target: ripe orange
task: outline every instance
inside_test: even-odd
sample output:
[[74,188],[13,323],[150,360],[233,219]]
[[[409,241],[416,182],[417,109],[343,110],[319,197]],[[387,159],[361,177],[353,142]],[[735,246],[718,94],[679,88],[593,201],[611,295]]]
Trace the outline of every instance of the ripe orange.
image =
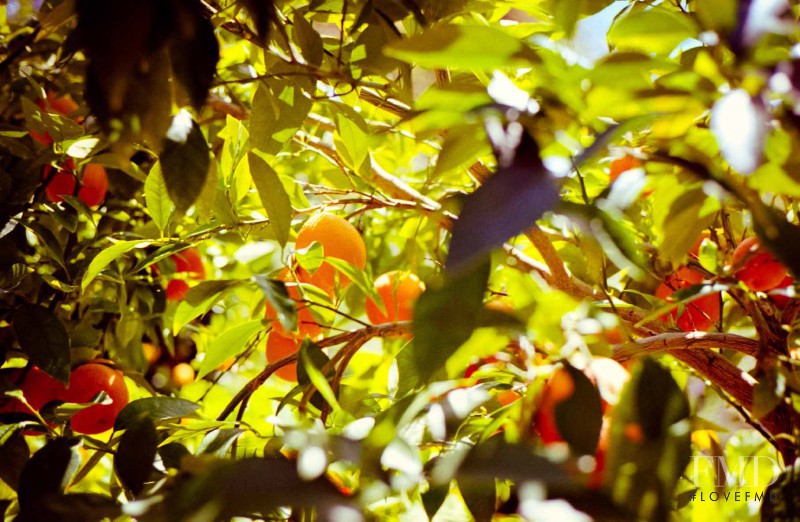
[[161,355],[161,349],[157,346],[152,343],[147,342],[143,342],[142,345],[143,354],[149,365],[153,365],[160,359]]
[[195,372],[192,366],[189,363],[183,362],[173,366],[171,373],[172,379],[176,386],[181,387],[193,383],[195,378]]
[[[362,270],[366,265],[366,249],[363,239],[355,228],[345,219],[330,213],[319,213],[307,220],[298,233],[296,244],[296,249],[305,249],[314,242],[321,243],[325,257],[341,259]],[[306,281],[326,291],[329,295],[333,296],[336,288],[336,276],[337,272],[332,265],[324,262],[312,275],[301,269],[299,273],[301,280]],[[343,274],[339,274],[339,288],[343,288],[351,281]]]
[[[301,341],[279,335],[277,332],[273,331],[268,334],[266,345],[266,353],[267,361],[271,363],[298,351],[300,347]],[[281,378],[290,382],[297,382],[297,367],[296,362],[282,367],[274,373]]]
[[365,305],[367,317],[375,325],[403,321],[411,321],[413,314],[413,306],[415,301],[425,290],[425,284],[414,274],[410,272],[392,271],[379,276],[375,282],[375,287],[383,302],[387,312],[382,312],[376,303],[371,299],[367,299]]
[[[100,164],[89,164],[84,169],[80,187],[76,196],[89,207],[99,206],[104,200],[107,193],[108,185],[107,173]],[[77,180],[74,173],[74,163],[69,159],[52,177],[45,190],[50,201],[57,203],[63,201],[63,196],[70,196],[75,195]],[[52,166],[46,165],[43,172],[43,179],[51,177]]]
[[770,292],[770,298],[777,308],[783,310],[788,304],[792,298],[785,294],[780,292],[787,292],[794,284],[794,280],[791,275],[787,275],[775,290],[779,291],[777,292]]
[[[22,368],[11,369],[5,375],[5,380],[10,383],[17,383],[21,392],[31,407],[38,411],[47,403],[59,399],[65,388],[61,383],[37,367],[33,366],[27,372]],[[3,405],[0,411],[5,412],[30,412],[18,399],[9,398],[5,403],[6,397],[0,397],[0,401]]]
[[778,261],[771,252],[761,246],[757,236],[751,236],[742,241],[735,249],[732,258],[732,265],[737,266],[744,264],[735,274],[737,278],[753,291],[768,291],[777,288],[787,276],[788,272],[787,267]]
[[[175,265],[175,273],[187,273],[190,278],[200,280],[205,279],[205,271],[202,258],[197,249],[192,246],[170,257]],[[190,288],[188,283],[182,279],[173,279],[167,284],[166,295],[167,300],[175,301],[179,301],[183,299]]]
[[[671,311],[671,315],[680,329],[685,332],[694,331],[709,331],[720,318],[720,308],[719,293],[712,293],[698,298],[686,304],[680,314],[676,308]],[[672,294],[676,291],[703,282],[703,276],[689,267],[683,266],[667,277],[656,290],[655,294],[658,298],[668,301],[672,301]],[[667,321],[666,316],[661,316],[662,321]]]
[[495,395],[495,399],[503,406],[507,406],[511,404],[517,400],[521,398],[521,396],[519,392],[512,390],[505,390]]
[[624,157],[618,158],[611,162],[609,169],[610,182],[614,182],[623,173],[629,170],[642,167],[643,163],[639,158],[629,155],[625,155]]
[[73,370],[70,377],[70,385],[62,395],[64,401],[74,403],[86,403],[103,390],[113,402],[109,404],[97,404],[84,409],[71,418],[71,427],[76,433],[91,434],[101,433],[112,428],[119,412],[127,405],[129,398],[128,390],[121,373],[105,365],[96,363],[89,363],[78,367]]

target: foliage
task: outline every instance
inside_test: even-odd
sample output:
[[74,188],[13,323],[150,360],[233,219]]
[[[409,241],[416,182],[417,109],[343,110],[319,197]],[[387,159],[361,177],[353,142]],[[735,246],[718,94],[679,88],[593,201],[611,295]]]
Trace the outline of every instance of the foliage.
[[[795,277],[800,271],[800,78],[798,8],[780,0],[642,2],[589,0],[281,0],[7,0],[0,16],[0,508],[7,520],[411,519],[416,520],[566,519],[637,520],[795,519],[797,431],[800,415]],[[124,408],[102,387],[82,389],[69,376],[90,360],[102,375],[123,375],[131,400]],[[304,224],[324,213],[339,216],[337,237],[363,238],[366,263],[324,232],[313,241],[296,241]],[[113,410],[114,429],[86,436],[71,418]],[[411,321],[392,322],[401,297],[421,289]],[[378,276],[396,271],[413,274],[414,289],[400,292]],[[267,360],[267,335],[284,336],[289,354]],[[592,367],[610,357],[627,366],[613,378]]]

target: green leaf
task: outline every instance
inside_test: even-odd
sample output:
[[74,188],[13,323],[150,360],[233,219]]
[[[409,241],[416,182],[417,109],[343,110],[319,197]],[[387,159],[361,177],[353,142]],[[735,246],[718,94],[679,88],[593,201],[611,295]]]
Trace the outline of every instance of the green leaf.
[[[275,80],[260,83],[253,98],[250,122],[250,135],[253,146],[265,153],[274,155],[281,151],[302,125],[314,102],[306,94],[314,91],[314,85],[312,80],[298,76],[294,76],[289,80]],[[277,75],[284,73],[289,75],[296,74],[298,70],[289,65],[271,68],[270,73]]]
[[305,339],[302,344],[299,351],[299,363],[297,367],[298,379],[299,384],[311,383],[327,402],[331,407],[334,412],[340,412],[341,408],[334,392],[327,379],[322,373],[321,369],[329,362],[329,358],[322,352],[321,348],[312,341]]
[[427,68],[456,68],[488,70],[519,65],[530,65],[539,61],[536,53],[521,40],[499,29],[480,25],[450,25],[442,24],[426,30],[419,34],[389,44],[384,50],[386,55]]
[[682,261],[702,231],[712,223],[715,217],[714,213],[705,212],[705,205],[708,197],[702,189],[697,189],[684,192],[672,202],[663,223],[663,231],[662,242],[659,248],[659,252],[664,259],[676,264]]
[[149,397],[132,401],[121,411],[116,420],[114,428],[116,432],[125,429],[143,415],[145,415],[155,421],[160,420],[181,418],[190,415],[200,408],[198,404],[184,399],[169,397]]
[[212,455],[218,457],[225,457],[232,444],[246,431],[238,428],[232,428],[230,429],[224,429],[216,430],[206,435],[198,447],[198,454]]
[[195,202],[202,190],[209,172],[210,164],[209,148],[201,129],[188,112],[182,110],[173,119],[166,138],[163,143],[163,149],[160,156],[161,167],[168,194],[175,204],[177,212],[184,214]]
[[[669,520],[677,484],[689,461],[691,453],[690,441],[689,406],[681,390],[669,372],[651,359],[645,358],[636,366],[616,408],[611,427],[611,445],[606,466],[605,481],[616,504],[628,507],[632,513],[646,520],[663,521]],[[630,436],[637,432],[642,435]]]
[[277,173],[258,153],[248,153],[248,161],[250,168],[250,173],[262,203],[270,219],[270,226],[274,231],[278,240],[282,246],[286,245],[290,236],[293,211],[289,197]]
[[311,65],[319,67],[322,63],[324,50],[322,40],[320,35],[298,10],[293,17],[293,25],[295,33],[295,40],[298,44],[306,61]]
[[[569,373],[574,385],[574,392],[566,399],[555,405],[554,416],[558,430],[564,439],[577,454],[590,455],[595,454],[602,425],[603,412],[600,395],[598,390],[584,373],[568,364],[564,367]],[[581,415],[574,415],[579,411]]]
[[220,299],[220,295],[226,290],[235,286],[240,283],[238,281],[220,280],[209,280],[200,282],[189,290],[183,300],[179,302],[174,315],[172,329],[173,333],[177,333],[183,326],[197,317],[205,313]]
[[295,301],[289,297],[284,281],[269,279],[263,276],[258,275],[251,278],[258,286],[265,296],[268,304],[276,311],[277,317],[282,326],[288,331],[294,331],[297,327],[297,311]]
[[56,379],[65,384],[69,382],[70,368],[70,340],[66,328],[60,319],[46,308],[32,304],[24,304],[15,312],[13,320],[13,327],[19,345],[28,355],[32,363]]
[[462,344],[468,340],[477,325],[481,313],[483,297],[489,276],[489,263],[485,262],[455,277],[448,279],[440,288],[430,287],[417,299],[413,322],[414,342],[404,349],[410,351],[410,355],[415,371],[414,376],[402,376],[403,379],[415,377],[424,382],[430,380],[436,372],[443,368],[447,360]]
[[93,258],[82,279],[81,286],[81,290],[85,291],[90,283],[111,263],[124,254],[136,248],[144,248],[150,245],[152,241],[144,240],[134,240],[130,241],[125,241],[116,243],[111,246],[106,248]]
[[264,329],[264,325],[261,319],[253,320],[234,326],[223,332],[209,343],[206,349],[206,353],[198,371],[197,378],[200,379],[214,369],[231,356],[237,355],[243,351],[247,343],[253,335],[259,331]]
[[154,223],[158,228],[163,238],[171,216],[175,209],[175,206],[169,196],[164,178],[161,169],[160,163],[156,162],[150,171],[145,182],[144,187],[146,208]]
[[368,159],[369,152],[368,147],[368,134],[363,128],[343,113],[336,114],[336,132],[334,139],[340,156],[350,169],[356,172],[360,172],[362,166]]
[[35,453],[22,471],[19,479],[18,498],[21,509],[26,510],[35,506],[44,497],[62,492],[80,464],[81,459],[77,452],[78,439],[58,438],[50,441]]
[[113,462],[115,471],[123,486],[136,496],[142,492],[145,483],[149,478],[154,469],[153,465],[158,445],[158,436],[152,419],[142,412],[142,416],[129,424],[121,438]]
[[689,16],[665,9],[651,9],[632,12],[619,18],[613,25],[608,34],[608,43],[619,51],[640,51],[645,53],[668,54],[680,43],[688,38],[697,37],[697,30]]

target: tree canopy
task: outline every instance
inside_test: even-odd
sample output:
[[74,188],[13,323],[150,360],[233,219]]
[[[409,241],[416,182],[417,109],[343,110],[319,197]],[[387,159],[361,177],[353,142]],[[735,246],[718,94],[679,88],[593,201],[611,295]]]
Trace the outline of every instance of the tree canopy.
[[795,466],[800,409],[797,279],[800,268],[800,9],[784,0],[644,1],[560,0],[5,0],[0,15],[0,513],[15,521],[188,520],[796,520],[799,500]]

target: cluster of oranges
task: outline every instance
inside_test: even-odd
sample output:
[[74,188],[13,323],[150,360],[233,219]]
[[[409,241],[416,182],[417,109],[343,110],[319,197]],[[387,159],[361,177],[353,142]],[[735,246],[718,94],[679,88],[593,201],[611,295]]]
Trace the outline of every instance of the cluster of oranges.
[[[108,188],[108,179],[106,171],[102,165],[91,163],[84,166],[82,172],[77,172],[75,162],[69,158],[61,164],[55,167],[48,165],[43,169],[43,179],[47,184],[45,188],[46,195],[51,202],[57,203],[63,201],[63,196],[77,196],[79,200],[89,207],[98,207],[105,199]],[[74,115],[78,110],[78,105],[68,94],[60,97],[48,92],[46,100],[39,100],[38,105],[43,112],[52,112],[63,116],[70,117],[77,122],[81,121],[81,117]],[[30,131],[30,135],[34,140],[48,147],[54,141],[48,132],[41,134],[35,131]]]
[[[788,268],[777,260],[772,253],[762,246],[755,235],[742,240],[733,251],[730,261],[730,269],[736,279],[755,292],[770,292],[774,290],[790,288],[794,281],[788,272]],[[671,317],[681,331],[710,331],[719,320],[721,313],[721,296],[719,292],[711,292],[691,300],[682,307],[671,310]],[[660,284],[655,293],[656,297],[671,302],[676,291],[704,283],[704,276],[700,271],[688,265],[683,265],[671,274]],[[697,258],[702,242],[709,238],[709,232],[704,232],[690,251],[690,257]],[[775,305],[782,309],[787,304],[788,298],[783,292],[770,296]],[[666,321],[668,317],[661,317]]]
[[[350,284],[349,277],[324,260],[312,274],[301,267],[283,270],[278,278],[285,282],[289,296],[295,301],[297,310],[297,327],[292,331],[287,331],[278,319],[276,310],[268,303],[264,314],[272,328],[266,341],[266,353],[268,361],[274,362],[298,351],[303,339],[307,337],[315,341],[322,336],[322,329],[302,296],[302,285],[313,285],[334,298],[337,292]],[[309,218],[297,233],[296,250],[306,249],[316,242],[322,246],[325,258],[335,258],[346,262],[358,269],[364,269],[367,261],[365,244],[360,234],[346,219],[323,211]],[[409,272],[392,271],[378,277],[375,282],[376,291],[383,301],[382,306],[368,298],[365,304],[367,316],[374,325],[408,320],[412,318],[413,303],[426,287],[416,275]],[[296,381],[296,363],[280,367],[275,373],[287,381]]]
[[[16,368],[4,371],[0,379],[13,388],[19,389],[28,405],[16,398],[0,397],[0,414],[32,414],[30,408],[38,412],[46,405],[55,401],[80,404],[89,403],[103,391],[107,396],[107,400],[91,405],[75,414],[70,421],[70,428],[77,433],[91,435],[104,432],[112,428],[119,413],[129,403],[129,394],[122,373],[101,362],[95,361],[78,366],[71,372],[69,386],[65,386],[35,366],[28,368]],[[26,434],[34,435],[40,432],[27,429]]]

